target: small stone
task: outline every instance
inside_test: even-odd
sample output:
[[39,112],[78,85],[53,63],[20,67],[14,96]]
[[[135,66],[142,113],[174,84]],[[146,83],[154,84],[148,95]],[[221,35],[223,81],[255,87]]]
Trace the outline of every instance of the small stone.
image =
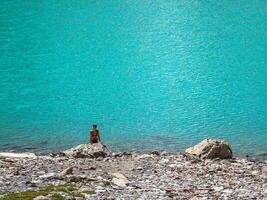
[[148,154],[144,154],[140,156],[139,155],[138,159],[143,159],[152,158],[153,156]]
[[31,187],[37,187],[36,183],[30,181],[26,181],[26,183],[25,184]]
[[38,196],[33,199],[34,200],[49,200],[51,198],[44,196]]
[[80,182],[86,179],[86,177],[80,176],[71,176],[70,179],[71,182],[77,182],[75,183]]
[[168,193],[170,193],[174,190],[171,188],[165,188],[165,192]]
[[111,158],[107,157],[103,159],[103,162],[109,162],[111,160],[109,159]]
[[56,153],[52,153],[48,155],[53,158],[57,156],[57,154]]
[[98,181],[100,179],[91,177],[86,177],[86,180],[89,181]]
[[103,190],[105,188],[101,186],[96,186],[96,189],[99,190]]
[[221,186],[214,186],[213,189],[215,192],[218,192],[223,190],[224,188]]
[[223,186],[225,187],[223,188],[230,188],[231,187],[229,182],[225,182]]
[[221,192],[228,194],[232,194],[233,192],[233,190],[231,189],[225,189]]
[[152,151],[151,154],[159,156],[161,154],[157,151]]
[[3,159],[4,162],[15,163],[15,160],[11,158],[7,158]]
[[169,153],[166,151],[162,151],[160,155],[163,156],[167,155]]
[[73,167],[69,167],[65,169],[60,173],[61,176],[65,176],[73,173]]
[[87,186],[83,186],[79,188],[78,191],[82,193],[83,192],[91,191],[93,190],[89,187]]
[[35,173],[39,175],[43,175],[47,172],[43,171],[39,171]]
[[47,173],[49,174],[45,174],[39,177],[39,178],[44,179],[55,179],[59,178],[59,175],[56,173]]
[[128,182],[124,181],[126,180],[115,178],[113,178],[112,181],[112,183],[120,187],[126,187],[127,186]]
[[255,176],[259,175],[259,171],[255,170],[250,173]]
[[129,179],[128,181],[127,177],[122,174],[118,172],[114,173],[112,173],[112,177],[113,177],[111,182],[116,185],[120,187],[126,187],[129,183]]
[[89,170],[97,170],[95,169],[97,168],[92,166],[87,169]]
[[95,159],[98,161],[103,161],[104,157],[100,156]]
[[96,193],[102,193],[106,191],[103,189],[101,190],[95,190]]
[[169,162],[169,159],[163,159],[159,161],[160,164],[164,164]]
[[176,164],[170,164],[169,167],[171,168],[175,168],[176,166]]

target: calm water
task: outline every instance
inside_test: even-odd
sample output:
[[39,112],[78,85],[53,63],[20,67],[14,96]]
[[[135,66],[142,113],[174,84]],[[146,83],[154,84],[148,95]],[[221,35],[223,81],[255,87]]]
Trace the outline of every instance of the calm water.
[[148,150],[152,149],[178,151],[208,137],[225,139],[230,142],[237,154],[251,154],[267,151],[267,6],[266,0],[214,1],[183,0],[177,1],[73,1],[60,0],[56,1],[14,1],[0,0],[0,84],[1,88],[0,101],[0,151],[7,150],[44,152],[62,149],[86,142],[90,123],[98,123],[104,141],[115,150]]

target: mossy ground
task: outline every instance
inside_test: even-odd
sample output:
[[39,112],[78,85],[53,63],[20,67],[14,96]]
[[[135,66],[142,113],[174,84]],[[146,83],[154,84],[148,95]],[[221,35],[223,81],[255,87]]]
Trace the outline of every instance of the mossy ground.
[[51,200],[64,200],[64,197],[61,195],[56,193],[51,196]]
[[35,197],[40,196],[46,196],[49,194],[53,193],[51,197],[52,200],[64,200],[64,197],[60,194],[56,193],[59,192],[64,193],[68,196],[75,197],[83,197],[85,193],[91,195],[96,193],[93,191],[78,192],[76,187],[74,185],[70,184],[63,184],[65,185],[53,186],[48,186],[44,188],[40,188],[39,190],[31,190],[22,192],[10,193],[4,194],[4,196],[0,197],[0,200],[33,200]]

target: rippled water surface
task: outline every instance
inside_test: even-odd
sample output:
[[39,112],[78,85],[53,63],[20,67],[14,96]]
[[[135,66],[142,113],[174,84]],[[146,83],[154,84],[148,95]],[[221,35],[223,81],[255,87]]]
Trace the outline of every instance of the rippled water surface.
[[147,150],[156,149],[178,151],[208,137],[225,139],[231,143],[235,152],[239,154],[252,154],[267,151],[267,34],[267,4],[265,0],[213,1],[183,0],[179,1],[64,1],[15,1],[0,0],[0,84],[1,88],[0,101],[0,151],[7,150],[44,152],[62,149],[81,143],[87,142],[87,137],[90,124],[95,123],[99,125],[104,141],[114,149],[125,150]]

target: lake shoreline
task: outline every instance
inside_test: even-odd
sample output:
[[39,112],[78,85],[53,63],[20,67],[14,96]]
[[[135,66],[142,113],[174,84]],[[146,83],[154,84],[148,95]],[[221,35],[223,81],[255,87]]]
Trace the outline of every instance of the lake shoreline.
[[[185,154],[153,151],[149,153],[119,152],[104,156],[99,155],[95,157],[70,157],[63,152],[56,154],[37,156],[30,154],[20,157],[0,156],[0,193],[2,193],[1,200],[10,198],[13,195],[24,195],[24,191],[30,191],[33,196],[47,196],[42,199],[52,199],[52,196],[59,195],[66,199],[71,197],[75,199],[136,199],[140,198],[147,199],[205,199],[209,198],[246,199],[264,199],[267,195],[266,185],[267,175],[267,161],[255,161],[241,158],[223,159],[201,159],[194,157],[190,157]],[[9,193],[10,197],[3,195]],[[70,192],[68,188],[72,188]]]
[[[261,152],[255,153],[242,153],[234,151],[234,156],[235,158],[246,159],[256,161],[263,161],[267,160],[267,152],[259,151]],[[64,150],[43,151],[32,151],[28,149],[25,149],[25,151],[12,149],[8,149],[0,151],[0,153],[16,153],[20,154],[29,153],[33,153],[38,156],[45,156],[54,154],[58,154]],[[133,153],[144,154],[149,153],[154,151],[163,152],[167,152],[173,154],[183,154],[184,152],[184,150],[177,150],[177,151],[153,149],[149,150],[132,150],[122,149],[124,150],[119,149],[113,150],[113,148],[110,148],[111,151],[118,152],[124,152]]]

